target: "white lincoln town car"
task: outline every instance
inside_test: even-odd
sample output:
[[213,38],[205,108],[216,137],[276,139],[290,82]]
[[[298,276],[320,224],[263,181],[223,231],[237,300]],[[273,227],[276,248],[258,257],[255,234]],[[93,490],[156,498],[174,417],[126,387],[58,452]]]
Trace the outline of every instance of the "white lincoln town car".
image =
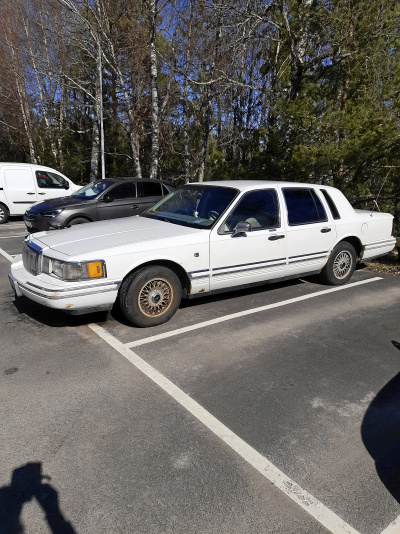
[[9,277],[16,296],[24,296],[42,305],[74,314],[82,314],[100,310],[110,310],[117,301],[125,317],[135,325],[143,327],[158,325],[169,320],[178,309],[181,299],[201,294],[319,273],[324,282],[335,285],[344,284],[351,278],[357,262],[386,254],[394,248],[395,240],[392,236],[392,215],[385,213],[355,210],[340,191],[329,186],[283,182],[261,181],[218,181],[188,184],[168,195],[140,216],[95,222],[64,229],[37,233],[26,238],[21,255],[14,259]]

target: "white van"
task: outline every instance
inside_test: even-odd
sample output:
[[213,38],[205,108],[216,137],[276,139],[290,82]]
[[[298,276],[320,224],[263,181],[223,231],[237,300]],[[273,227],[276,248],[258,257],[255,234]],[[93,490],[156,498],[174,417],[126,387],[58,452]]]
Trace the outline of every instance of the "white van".
[[0,224],[5,223],[8,219],[10,215],[23,215],[28,208],[36,202],[58,197],[69,195],[81,187],[75,184],[65,176],[59,172],[51,168],[41,165],[18,163],[4,163],[0,162]]

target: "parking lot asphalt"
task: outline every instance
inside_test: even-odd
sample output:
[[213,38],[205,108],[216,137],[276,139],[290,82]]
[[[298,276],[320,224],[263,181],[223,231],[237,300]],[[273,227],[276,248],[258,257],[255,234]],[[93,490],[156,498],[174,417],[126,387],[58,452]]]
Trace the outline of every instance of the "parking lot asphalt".
[[11,257],[19,253],[24,232],[22,220],[0,226],[0,296],[2,303],[0,330],[0,384],[2,432],[2,454],[0,459],[0,533],[15,532],[1,525],[21,522],[27,534],[47,532],[92,533],[333,533],[400,534],[400,280],[359,269],[348,285],[338,290],[320,284],[315,277],[185,301],[171,322],[149,330],[130,327],[117,311],[74,318],[39,307],[23,298],[15,301],[7,277]]

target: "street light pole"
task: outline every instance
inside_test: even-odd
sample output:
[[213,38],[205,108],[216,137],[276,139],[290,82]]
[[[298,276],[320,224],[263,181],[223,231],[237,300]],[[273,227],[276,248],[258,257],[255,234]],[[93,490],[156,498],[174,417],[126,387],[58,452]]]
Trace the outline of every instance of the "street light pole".
[[100,142],[101,146],[100,150],[101,154],[101,177],[104,181],[105,177],[105,166],[104,143],[104,134],[103,111],[103,101],[102,78],[102,54],[100,38],[98,35],[98,55],[99,61],[98,59],[99,77],[99,100],[100,122]]

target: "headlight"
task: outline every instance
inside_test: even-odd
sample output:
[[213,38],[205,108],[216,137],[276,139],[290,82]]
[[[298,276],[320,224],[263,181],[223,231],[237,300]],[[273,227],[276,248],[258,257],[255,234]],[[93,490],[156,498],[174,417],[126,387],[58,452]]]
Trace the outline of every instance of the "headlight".
[[105,262],[102,260],[87,262],[65,262],[53,259],[43,255],[42,268],[42,272],[46,273],[67,281],[75,281],[101,278],[106,276]]
[[53,218],[58,216],[63,210],[63,208],[61,209],[50,210],[42,212],[41,211],[41,215],[44,217]]

